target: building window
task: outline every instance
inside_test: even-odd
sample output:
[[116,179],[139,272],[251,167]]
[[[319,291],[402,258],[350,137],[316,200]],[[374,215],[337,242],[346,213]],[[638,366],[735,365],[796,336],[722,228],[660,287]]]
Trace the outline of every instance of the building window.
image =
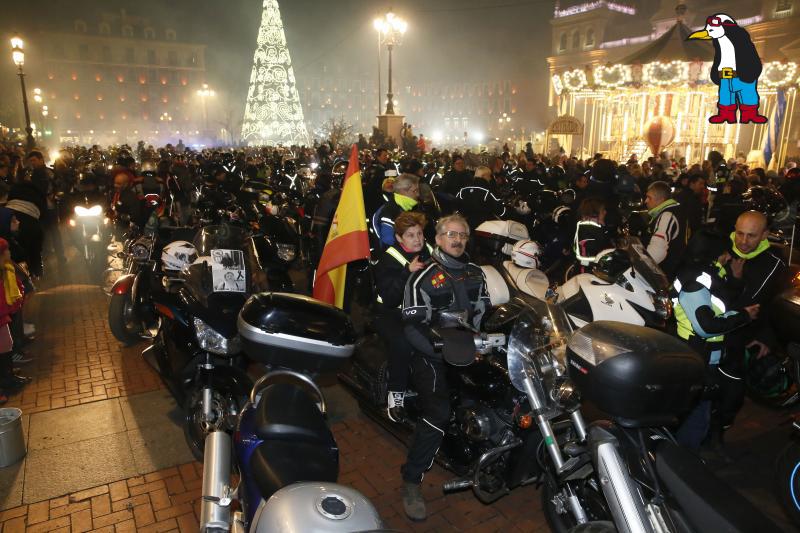
[[166,40],[171,41],[175,41],[176,39],[176,34],[175,30],[171,29],[166,29],[165,33],[166,39]]
[[194,51],[188,56],[187,61],[187,66],[196,66],[197,64],[197,55]]
[[89,49],[88,44],[83,43],[79,45],[79,58],[82,60],[88,60],[89,58]]
[[147,60],[148,64],[153,65],[157,64],[156,57],[156,52],[153,50],[148,50],[147,53]]
[[152,27],[148,27],[144,29],[144,35],[145,39],[155,39],[155,31]]
[[125,61],[130,64],[136,63],[135,62],[135,58],[134,49],[132,48],[126,48],[125,55]]
[[594,46],[595,42],[594,34],[594,30],[592,29],[588,29],[586,35],[585,46],[588,47]]
[[81,33],[86,33],[87,31],[87,26],[85,21],[81,20],[76,20],[74,23],[74,27],[76,32]]
[[111,63],[112,61],[112,56],[111,52],[110,47],[106,46],[102,46],[102,59],[104,62]]
[[172,50],[168,51],[168,65],[171,66],[178,66],[177,55],[176,51]]
[[122,35],[125,37],[133,37],[133,30],[132,26],[128,25],[124,25],[122,28]]
[[560,36],[559,45],[559,51],[565,51],[567,47],[567,37],[566,33],[562,33]]
[[102,35],[109,35],[110,33],[110,25],[104,22],[99,25],[99,33]]
[[580,48],[580,33],[579,31],[575,31],[572,35],[572,48],[575,49]]

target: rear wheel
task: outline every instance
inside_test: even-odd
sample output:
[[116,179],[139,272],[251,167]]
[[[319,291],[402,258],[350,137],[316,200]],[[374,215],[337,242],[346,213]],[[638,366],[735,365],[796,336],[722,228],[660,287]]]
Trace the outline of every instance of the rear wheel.
[[792,440],[783,450],[778,457],[776,464],[776,487],[779,498],[787,513],[791,518],[795,524],[800,525],[800,441]]
[[110,328],[116,339],[126,345],[132,345],[140,340],[142,327],[135,315],[130,292],[121,294],[113,293],[111,296],[111,300],[109,305],[108,320]]
[[202,462],[204,458],[204,447],[206,436],[210,433],[216,431],[224,431],[230,434],[235,428],[238,415],[247,400],[252,383],[240,386],[230,380],[215,376],[212,380],[212,395],[210,416],[206,416],[203,411],[203,390],[198,387],[192,390],[187,397],[184,408],[185,416],[183,429],[186,442],[195,458]]

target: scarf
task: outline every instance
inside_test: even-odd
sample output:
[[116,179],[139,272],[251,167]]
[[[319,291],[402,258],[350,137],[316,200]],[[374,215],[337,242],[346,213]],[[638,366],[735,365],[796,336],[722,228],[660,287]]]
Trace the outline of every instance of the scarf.
[[418,203],[418,201],[412,198],[397,193],[393,193],[393,197],[396,204],[404,211],[409,211],[415,207]]
[[747,260],[755,257],[766,250],[770,247],[770,242],[766,239],[762,240],[758,245],[753,251],[749,253],[745,253],[741,251],[736,247],[735,238],[735,232],[730,233],[730,238],[732,245],[732,249],[735,254],[740,257]]
[[674,205],[678,205],[674,199],[668,199],[663,202],[654,208],[648,211],[649,216],[652,218],[656,218],[663,210],[670,206]]
[[17,279],[13,263],[9,262],[2,266],[3,284],[6,302],[10,306],[14,305],[22,296],[21,292],[17,283]]

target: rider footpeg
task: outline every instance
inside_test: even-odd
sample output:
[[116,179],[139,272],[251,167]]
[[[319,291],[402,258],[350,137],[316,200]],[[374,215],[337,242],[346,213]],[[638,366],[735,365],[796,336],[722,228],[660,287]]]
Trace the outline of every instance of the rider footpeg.
[[470,489],[474,484],[472,480],[464,479],[454,479],[443,484],[443,492],[447,493],[460,491]]

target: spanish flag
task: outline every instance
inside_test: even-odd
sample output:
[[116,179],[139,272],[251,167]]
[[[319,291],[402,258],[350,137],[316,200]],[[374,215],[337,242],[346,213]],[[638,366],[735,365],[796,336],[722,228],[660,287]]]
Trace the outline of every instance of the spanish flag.
[[356,260],[369,258],[370,254],[369,241],[362,188],[357,146],[353,144],[341,195],[317,270],[313,290],[313,297],[343,309],[346,272],[346,264]]

